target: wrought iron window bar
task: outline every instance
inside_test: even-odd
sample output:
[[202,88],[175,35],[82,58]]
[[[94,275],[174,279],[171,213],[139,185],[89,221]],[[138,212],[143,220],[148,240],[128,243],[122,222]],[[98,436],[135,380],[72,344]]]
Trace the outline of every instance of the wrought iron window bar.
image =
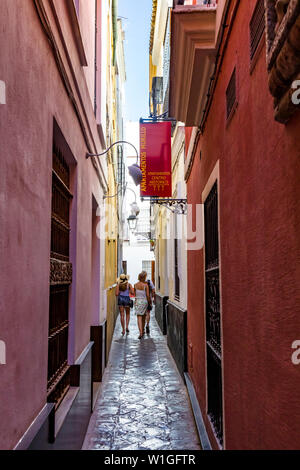
[[207,361],[207,384],[208,394],[207,413],[217,438],[222,446],[223,444],[223,417],[222,388],[222,359],[221,336],[220,298],[219,279],[219,249],[218,220],[218,194],[217,183],[215,183],[205,202],[205,270],[206,292],[206,339]]
[[[70,367],[68,364],[68,332],[69,328],[68,313],[69,307],[68,303],[69,291],[69,286],[62,283],[57,285],[50,285],[49,329],[48,338],[48,366],[47,397],[48,401],[55,402],[56,409],[64,397],[70,386]],[[51,258],[69,263],[69,241],[70,227],[69,223],[70,211],[70,203],[72,199],[72,195],[70,191],[70,169],[60,149],[54,144],[53,149],[52,194],[51,237]]]

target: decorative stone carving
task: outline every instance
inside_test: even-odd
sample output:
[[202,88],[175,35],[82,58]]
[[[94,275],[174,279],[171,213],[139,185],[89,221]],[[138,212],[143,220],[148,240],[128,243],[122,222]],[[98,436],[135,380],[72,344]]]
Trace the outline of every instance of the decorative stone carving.
[[292,115],[299,107],[293,103],[291,98],[294,90],[290,89],[293,81],[299,79],[300,71],[300,4],[299,0],[265,0],[267,31],[267,60],[269,75],[269,88],[274,99],[275,119],[279,122],[286,123]]
[[72,282],[72,264],[68,262],[60,261],[56,259],[51,258],[50,261],[50,285],[67,284],[71,284]]
[[267,60],[268,62],[268,58],[269,52],[273,44],[275,36],[275,30],[277,22],[277,17],[274,0],[265,0],[266,22],[266,28],[267,50]]

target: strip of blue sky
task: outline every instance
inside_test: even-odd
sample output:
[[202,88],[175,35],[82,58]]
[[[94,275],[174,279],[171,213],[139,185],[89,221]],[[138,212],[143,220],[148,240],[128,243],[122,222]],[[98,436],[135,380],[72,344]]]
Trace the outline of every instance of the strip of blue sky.
[[125,32],[125,49],[126,71],[127,76],[126,91],[125,121],[138,121],[140,117],[148,117],[149,111],[149,97],[148,93],[149,89],[149,45],[150,27],[152,7],[152,0],[119,0],[118,5],[118,14],[122,19]]

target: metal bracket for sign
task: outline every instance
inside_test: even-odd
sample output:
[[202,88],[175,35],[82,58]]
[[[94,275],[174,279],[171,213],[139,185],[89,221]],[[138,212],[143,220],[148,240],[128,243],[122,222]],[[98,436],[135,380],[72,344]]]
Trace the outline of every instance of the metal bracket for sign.
[[[187,199],[183,199],[163,198],[152,196],[143,196],[140,201],[149,200],[151,206],[155,204],[166,207],[168,209],[173,213],[178,214],[182,214],[187,215]],[[140,118],[140,124],[165,122],[170,121],[172,126],[172,135],[175,129],[177,121],[175,118],[169,117],[165,113],[159,116],[155,115],[151,116],[148,118]]]
[[153,117],[145,118],[140,118],[140,123],[153,123],[164,122],[171,121],[172,123],[175,122],[176,124],[177,120],[175,118],[167,117],[155,116],[151,116]]
[[150,199],[150,204],[153,205],[155,204],[166,207],[168,209],[173,213],[186,215],[187,213],[187,199],[180,199],[166,198],[152,197],[148,198],[144,197],[141,197],[141,200]]
[[176,126],[177,120],[174,118],[168,117],[164,117],[164,115],[159,115],[161,116],[152,116],[148,118],[140,118],[140,124],[154,123],[167,122],[171,122],[171,135],[173,136]]

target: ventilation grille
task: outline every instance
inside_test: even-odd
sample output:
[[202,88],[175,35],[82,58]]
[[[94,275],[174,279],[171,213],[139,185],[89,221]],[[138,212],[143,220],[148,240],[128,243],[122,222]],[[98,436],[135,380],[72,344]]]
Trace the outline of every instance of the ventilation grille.
[[236,101],[236,69],[234,69],[229,83],[226,91],[226,95],[227,115],[227,119],[228,119],[230,115]]
[[252,60],[258,47],[261,38],[264,32],[265,28],[265,13],[264,0],[258,0],[257,4],[254,11],[252,18],[250,22],[250,59]]

